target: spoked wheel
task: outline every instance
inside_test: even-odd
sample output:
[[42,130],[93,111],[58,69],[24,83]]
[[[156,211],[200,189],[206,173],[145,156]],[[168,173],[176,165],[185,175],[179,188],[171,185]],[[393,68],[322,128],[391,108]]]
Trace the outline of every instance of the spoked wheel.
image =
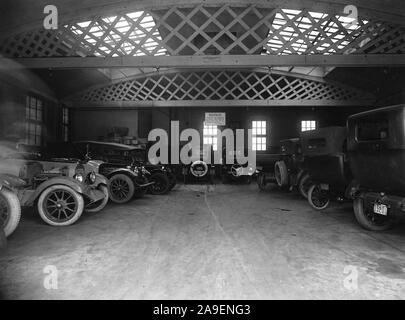
[[67,226],[76,222],[82,214],[84,207],[84,201],[82,196],[68,186],[62,185],[55,185],[48,188],[43,191],[38,200],[38,211],[43,221],[52,226]]
[[126,175],[122,174],[116,174],[110,178],[108,185],[109,196],[112,201],[116,203],[121,204],[129,202],[133,197],[135,192],[135,188],[134,183],[132,179]]
[[19,223],[21,215],[21,209],[19,200],[17,196],[13,192],[9,190],[4,189],[0,191],[0,227],[3,228],[6,238],[13,233],[17,227]]
[[150,181],[155,183],[150,187],[150,193],[154,195],[162,195],[168,192],[170,187],[170,184],[169,179],[165,174],[158,172],[151,174]]
[[326,209],[329,205],[330,203],[330,199],[329,192],[326,190],[322,190],[321,186],[319,184],[315,184],[310,187],[308,193],[308,201],[311,206],[316,210],[322,210]]
[[374,213],[371,207],[365,206],[364,201],[361,196],[354,199],[353,205],[355,217],[359,224],[364,228],[368,230],[375,231],[383,231],[391,228],[393,224],[393,220],[386,216]]
[[260,190],[265,190],[266,188],[267,183],[266,178],[266,177],[265,173],[261,172],[260,172],[257,177],[257,183],[259,187]]
[[96,213],[100,211],[107,205],[109,198],[109,194],[108,189],[105,185],[101,185],[99,188],[99,190],[103,192],[104,196],[104,198],[103,199],[91,204],[87,206],[86,205],[85,211],[91,213]]
[[307,199],[308,197],[308,191],[312,184],[310,182],[310,178],[309,174],[304,174],[299,180],[298,185],[298,189],[300,193],[303,197]]

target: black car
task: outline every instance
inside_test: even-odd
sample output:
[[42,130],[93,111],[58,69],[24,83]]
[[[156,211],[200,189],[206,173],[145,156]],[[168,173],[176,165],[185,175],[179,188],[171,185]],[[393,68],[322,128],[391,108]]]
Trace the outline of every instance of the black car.
[[108,190],[111,201],[121,204],[129,201],[135,197],[142,197],[153,183],[148,180],[149,172],[143,167],[136,163],[127,164],[103,161],[102,157],[91,153],[90,144],[86,144],[84,147],[79,144],[71,143],[57,143],[50,144],[40,152],[40,157],[44,159],[59,159],[84,161],[90,163],[97,168],[97,172],[108,179]]
[[360,225],[368,230],[379,231],[389,228],[397,218],[405,217],[405,105],[398,105],[365,112],[351,116],[348,120],[348,150],[351,168],[356,184],[354,192],[354,208],[355,216]]
[[332,198],[335,198],[339,200],[350,199],[350,189],[352,181],[352,176],[347,155],[347,131],[346,127],[328,127],[315,130],[302,132],[300,137],[302,145],[302,151],[305,158],[305,166],[309,173],[311,186],[308,191],[308,202],[315,210],[322,210],[328,207]]
[[167,165],[156,165],[152,164],[148,161],[147,150],[138,146],[131,146],[123,144],[93,141],[78,141],[73,143],[77,150],[79,150],[82,154],[86,154],[93,159],[101,160],[113,166],[127,167],[129,166],[142,168],[141,174],[145,174],[149,182],[154,182],[149,188],[150,193],[157,195],[165,194],[174,188],[176,184],[176,177],[172,168]]

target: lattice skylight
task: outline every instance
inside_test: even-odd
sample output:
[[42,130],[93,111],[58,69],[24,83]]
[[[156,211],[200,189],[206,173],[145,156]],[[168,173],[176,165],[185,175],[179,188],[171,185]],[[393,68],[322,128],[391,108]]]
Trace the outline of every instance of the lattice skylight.
[[405,26],[379,20],[359,20],[357,24],[350,24],[350,19],[345,16],[314,12],[308,9],[294,10],[254,5],[230,5],[225,3],[218,6],[195,4],[168,7],[125,13],[117,13],[107,17],[99,16],[88,18],[84,21],[72,22],[53,32],[41,29],[19,34],[0,41],[0,53],[8,57],[33,57],[80,56],[84,57],[153,56],[169,55],[173,56],[192,55],[250,55],[261,54],[265,55],[316,54],[348,54],[352,53],[379,54],[396,54],[405,52]]
[[356,24],[352,24],[353,19],[343,16],[337,16],[314,12],[297,10],[281,9],[275,16],[269,34],[269,40],[267,43],[267,52],[263,52],[263,54],[275,53],[283,55],[296,54],[309,54],[313,53],[324,54],[333,54],[341,51],[348,47],[351,41],[355,39],[360,34],[362,26],[368,23],[369,21],[363,20]]
[[153,18],[149,13],[142,11],[137,11],[115,16],[100,18],[90,21],[86,21],[67,26],[80,40],[83,46],[90,51],[94,51],[94,55],[99,56],[110,56],[115,57],[123,55],[140,56],[149,55],[154,51],[154,55],[159,56],[166,54],[166,50],[162,48],[155,50],[158,47],[162,40]]

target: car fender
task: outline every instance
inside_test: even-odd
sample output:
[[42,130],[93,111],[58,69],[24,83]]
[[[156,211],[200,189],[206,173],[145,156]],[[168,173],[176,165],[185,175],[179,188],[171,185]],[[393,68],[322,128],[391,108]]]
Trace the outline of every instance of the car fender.
[[99,185],[103,185],[107,186],[108,182],[107,178],[100,174],[96,174],[96,179],[93,185],[94,186],[98,187]]
[[137,176],[132,170],[125,168],[118,168],[120,169],[116,169],[110,172],[107,177],[109,179],[111,179],[111,177],[117,174],[124,174],[128,176],[133,179],[136,178],[137,178]]
[[30,195],[25,204],[25,206],[31,206],[44,190],[51,186],[56,185],[65,185],[71,188],[75,191],[80,194],[84,194],[85,190],[81,184],[76,180],[72,178],[66,177],[55,177],[57,178],[52,178],[40,184],[34,192]]
[[306,170],[302,169],[300,169],[297,175],[296,181],[298,182],[307,172]]
[[14,175],[8,174],[0,174],[0,191],[3,187],[12,191],[13,188],[17,188],[22,187],[26,185],[26,182],[22,179]]

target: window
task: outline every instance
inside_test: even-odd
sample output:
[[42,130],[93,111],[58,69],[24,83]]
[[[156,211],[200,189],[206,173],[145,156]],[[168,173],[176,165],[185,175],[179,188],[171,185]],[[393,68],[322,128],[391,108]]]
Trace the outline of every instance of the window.
[[29,145],[40,146],[42,142],[42,133],[43,111],[43,101],[31,96],[27,96],[26,103],[26,143]]
[[214,151],[217,151],[217,125],[206,125],[204,122],[203,137],[203,144],[206,145],[212,145]]
[[317,129],[316,128],[316,121],[312,120],[304,120],[306,121],[301,121],[301,132],[313,130]]
[[66,142],[69,140],[69,109],[67,108],[62,108],[62,133],[63,141]]
[[258,151],[264,151],[266,150],[267,140],[266,135],[267,137],[266,122],[267,121],[252,121],[252,144],[253,150]]
[[360,120],[356,125],[356,137],[358,141],[363,141],[384,140],[389,137],[389,127],[388,116],[379,114],[378,116],[375,116],[364,119],[360,119]]

